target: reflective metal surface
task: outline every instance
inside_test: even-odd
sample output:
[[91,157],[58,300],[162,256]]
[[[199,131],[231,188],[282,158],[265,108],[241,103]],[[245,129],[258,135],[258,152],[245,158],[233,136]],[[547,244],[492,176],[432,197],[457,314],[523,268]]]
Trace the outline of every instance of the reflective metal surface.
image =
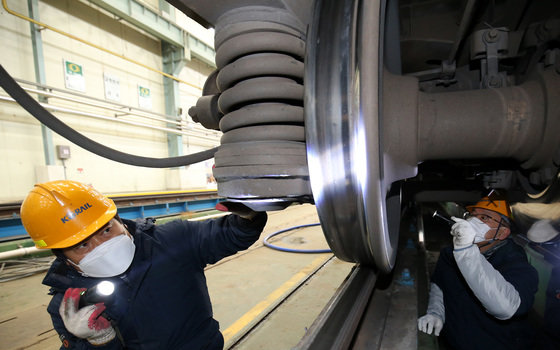
[[[382,151],[380,140],[379,100],[381,83],[379,69],[381,65],[379,51],[379,14],[382,9],[380,3],[354,0],[340,1],[320,1],[316,3],[315,14],[308,38],[305,85],[306,89],[305,103],[307,152],[312,190],[325,235],[332,250],[341,259],[375,266],[383,272],[391,272],[395,258],[395,247],[398,236],[398,217],[400,208],[399,191],[388,197],[390,183],[385,183]],[[388,204],[396,209],[396,217],[391,220],[388,216]],[[397,230],[390,229],[391,223]]]

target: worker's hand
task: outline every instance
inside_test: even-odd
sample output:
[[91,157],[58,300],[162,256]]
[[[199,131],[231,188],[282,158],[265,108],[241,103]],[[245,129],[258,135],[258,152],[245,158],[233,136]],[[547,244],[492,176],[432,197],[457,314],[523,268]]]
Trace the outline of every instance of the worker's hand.
[[472,245],[477,232],[471,223],[466,220],[454,217],[450,218],[456,222],[451,229],[451,234],[453,237],[453,241],[454,249],[459,249],[471,246]]
[[441,318],[433,314],[426,314],[418,319],[418,328],[419,330],[428,334],[431,334],[433,330],[435,336],[439,336],[440,333],[443,327],[443,322]]
[[258,213],[254,211],[245,205],[239,202],[223,201],[214,206],[218,211],[227,211],[239,216],[245,219],[252,220]]
[[470,246],[471,244],[480,242],[486,240],[485,236],[491,228],[486,224],[476,217],[472,217],[466,220],[453,217],[452,218],[456,223],[451,227],[451,234],[455,237],[453,238],[454,248],[457,249],[464,248]]
[[87,339],[92,345],[101,345],[109,342],[115,337],[116,333],[109,321],[105,317],[101,316],[106,307],[103,303],[91,305],[78,309],[80,293],[86,290],[81,288],[71,288],[66,291],[59,309],[60,314],[67,330],[78,338]]

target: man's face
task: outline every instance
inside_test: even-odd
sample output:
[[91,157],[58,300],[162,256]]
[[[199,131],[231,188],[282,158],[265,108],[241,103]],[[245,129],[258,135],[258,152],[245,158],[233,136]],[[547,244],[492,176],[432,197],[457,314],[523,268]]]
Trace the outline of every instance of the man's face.
[[[510,234],[510,230],[503,221],[499,224],[502,219],[500,215],[493,211],[480,208],[473,208],[469,215],[476,217],[491,228],[485,235],[486,240],[493,239],[502,240],[506,238]],[[498,233],[496,231],[499,227]]]
[[90,252],[95,248],[101,244],[117,236],[128,233],[123,224],[114,218],[94,233],[84,240],[71,247],[62,249],[62,251],[66,257],[74,263],[77,264]]

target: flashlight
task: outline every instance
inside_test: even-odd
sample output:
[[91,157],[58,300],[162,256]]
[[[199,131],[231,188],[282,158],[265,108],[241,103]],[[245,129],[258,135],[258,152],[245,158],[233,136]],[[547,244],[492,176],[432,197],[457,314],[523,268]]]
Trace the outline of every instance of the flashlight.
[[89,305],[95,304],[108,301],[112,299],[115,288],[114,282],[106,281],[102,281],[94,286],[82,292],[80,297],[79,304],[79,308]]
[[436,217],[444,221],[451,226],[455,224],[455,222],[449,218],[441,214],[436,210],[433,214],[433,215],[431,216]]

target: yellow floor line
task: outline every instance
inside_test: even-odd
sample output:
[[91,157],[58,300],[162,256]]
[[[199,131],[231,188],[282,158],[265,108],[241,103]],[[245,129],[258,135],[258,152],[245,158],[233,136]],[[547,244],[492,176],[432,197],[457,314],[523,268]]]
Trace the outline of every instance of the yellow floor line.
[[326,261],[330,258],[330,254],[326,259],[325,256],[316,258],[313,262],[301,270],[286,282],[267,296],[264,300],[260,302],[252,308],[221,333],[223,333],[225,343],[232,339],[249,324],[259,317],[258,316],[270,307],[280,301],[284,294],[285,294]]

